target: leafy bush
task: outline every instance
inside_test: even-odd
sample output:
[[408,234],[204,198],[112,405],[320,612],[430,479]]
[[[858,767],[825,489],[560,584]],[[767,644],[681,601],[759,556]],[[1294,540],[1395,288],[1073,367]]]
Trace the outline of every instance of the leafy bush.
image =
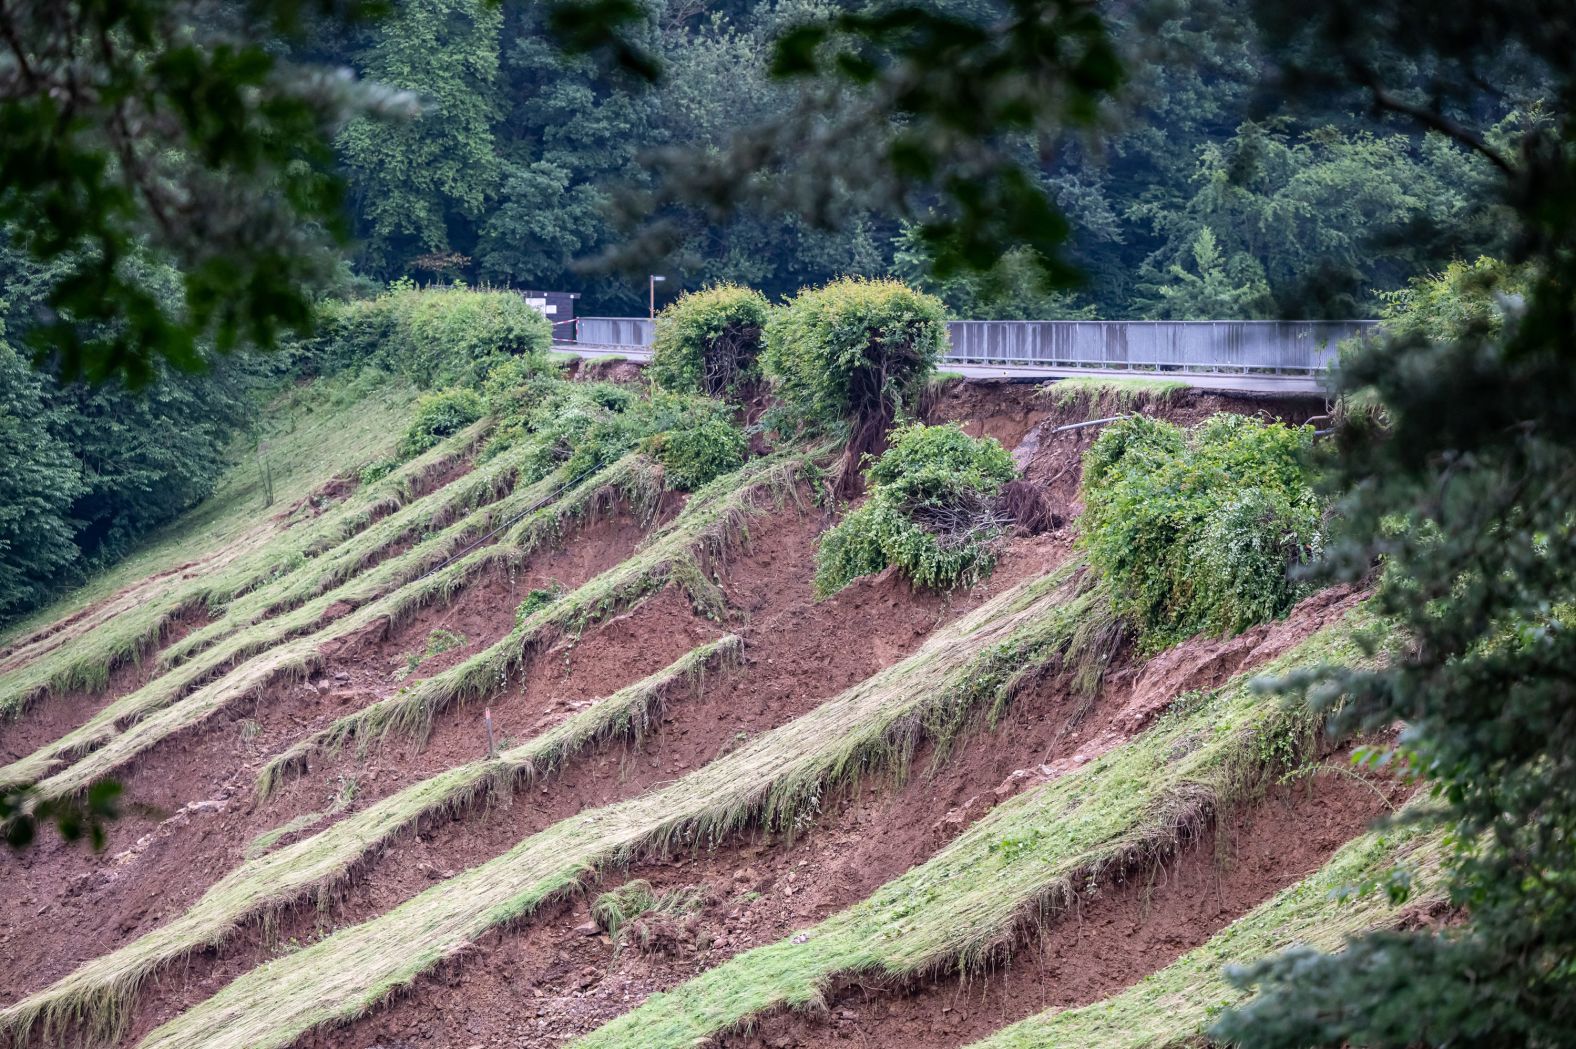
[[947,344],[944,308],[940,300],[894,281],[845,278],[818,289],[807,289],[773,314],[767,326],[762,365],[783,404],[801,420],[819,427],[851,426],[853,430],[878,429],[877,437],[916,403]]
[[359,473],[359,483],[364,487],[375,483],[392,473],[400,464],[400,460],[394,459],[384,459],[369,463],[362,468]]
[[679,490],[693,491],[720,475],[733,471],[743,464],[748,450],[748,443],[742,431],[732,422],[724,406],[704,398],[690,398],[660,408],[666,428],[646,439],[643,449],[663,465],[668,485]]
[[532,589],[517,607],[515,615],[516,625],[522,624],[538,611],[551,605],[561,598],[566,591],[564,586],[556,581],[550,581],[546,587]]
[[481,397],[475,390],[460,388],[423,396],[418,404],[412,423],[397,447],[399,454],[407,458],[421,453],[434,446],[443,438],[456,433],[480,419],[484,413],[484,405]]
[[1305,590],[1288,578],[1288,568],[1314,560],[1322,546],[1321,504],[1311,487],[1305,462],[1312,437],[1312,428],[1269,424],[1222,412],[1188,433],[1164,421],[1136,415],[1107,427],[1085,455],[1081,539],[1092,566],[1107,582],[1118,614],[1134,625],[1146,650],[1155,651],[1198,633],[1229,635],[1285,613]]
[[571,382],[554,373],[508,363],[493,369],[482,384],[485,403],[499,423],[488,452],[529,440],[535,447],[525,458],[524,472],[531,481],[566,463],[571,476],[581,477],[639,447],[664,465],[670,486],[688,491],[742,464],[748,448],[744,435],[731,421],[732,409],[726,404],[704,396],[661,392],[646,397],[633,389],[610,382]]
[[424,387],[478,384],[490,367],[510,357],[527,356],[544,362],[551,343],[551,323],[515,292],[470,290],[461,286],[419,288],[408,280],[395,282],[386,292],[372,299],[328,302],[320,309],[319,332],[311,346],[321,369],[334,372],[372,364],[394,372]]
[[657,316],[652,360],[648,372],[654,384],[664,390],[732,398],[747,395],[760,379],[758,359],[770,308],[765,297],[756,291],[731,284],[722,284],[682,295]]
[[946,589],[979,581],[995,566],[992,540],[999,536],[1004,522],[995,505],[1002,486],[1017,475],[1011,457],[994,438],[972,438],[955,425],[928,426],[913,424],[893,432],[889,449],[865,472],[871,486],[868,501],[824,535],[817,553],[816,591],[823,596],[836,592],[858,577],[896,564],[916,586]]

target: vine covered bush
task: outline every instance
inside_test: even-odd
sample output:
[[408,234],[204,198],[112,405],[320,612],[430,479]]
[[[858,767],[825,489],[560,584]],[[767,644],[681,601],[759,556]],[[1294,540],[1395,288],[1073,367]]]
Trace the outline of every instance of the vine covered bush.
[[[780,401],[796,418],[814,428],[849,430],[856,446],[869,448],[916,404],[947,345],[944,305],[940,300],[896,281],[844,278],[817,289],[807,289],[774,312],[766,328],[762,363]],[[874,431],[874,439],[860,440],[862,432]]]
[[410,426],[398,445],[397,452],[407,458],[417,455],[438,444],[443,438],[456,433],[480,419],[485,411],[482,398],[475,390],[459,388],[426,395],[420,399]]
[[1306,591],[1287,571],[1317,558],[1322,546],[1322,505],[1310,484],[1306,464],[1313,431],[1222,412],[1189,432],[1150,417],[1132,416],[1106,428],[1085,455],[1080,539],[1092,567],[1107,582],[1117,613],[1136,628],[1143,649],[1153,652],[1199,633],[1229,635],[1284,614]]
[[954,424],[927,426],[915,423],[892,432],[889,448],[865,472],[870,485],[868,501],[823,535],[817,554],[815,590],[823,597],[835,593],[856,578],[896,564],[914,585],[945,590],[977,582],[993,569],[996,559],[993,541],[1000,536],[1007,519],[997,505],[1002,486],[1017,475],[1011,457],[995,438],[972,438]]
[[668,485],[682,491],[693,491],[715,478],[738,468],[743,464],[748,450],[746,437],[716,402],[695,398],[681,403],[670,425],[645,440],[644,450],[663,465]]
[[749,396],[761,379],[758,357],[771,306],[759,292],[732,284],[722,284],[683,294],[656,317],[653,353],[648,372],[654,384],[665,390],[733,399]]
[[552,324],[515,292],[471,290],[462,286],[421,288],[404,279],[372,299],[326,302],[319,311],[319,330],[311,345],[319,367],[330,372],[372,365],[394,372],[423,387],[477,385],[492,366],[511,357],[532,356],[544,360],[551,345]]

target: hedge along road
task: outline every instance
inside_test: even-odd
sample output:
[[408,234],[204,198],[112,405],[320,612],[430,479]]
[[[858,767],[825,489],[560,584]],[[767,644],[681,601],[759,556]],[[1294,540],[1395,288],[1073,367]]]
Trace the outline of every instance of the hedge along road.
[[[1123,379],[1162,379],[1178,381],[1200,390],[1225,392],[1279,394],[1322,394],[1328,386],[1323,376],[1306,374],[1241,373],[1140,369],[1104,369],[1081,367],[1046,367],[1030,365],[992,365],[942,361],[942,371],[972,379],[991,379],[1030,383],[1036,383],[1068,378]],[[596,345],[554,342],[553,350],[593,360],[612,358],[644,363],[651,359],[651,351],[645,347],[629,345]]]

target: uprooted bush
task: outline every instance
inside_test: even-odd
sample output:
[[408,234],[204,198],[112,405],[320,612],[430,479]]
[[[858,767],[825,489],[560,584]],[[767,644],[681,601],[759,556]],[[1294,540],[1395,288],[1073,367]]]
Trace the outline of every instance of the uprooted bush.
[[870,485],[868,501],[823,536],[817,554],[815,590],[822,596],[837,592],[857,577],[895,565],[917,586],[947,589],[976,582],[990,572],[997,560],[993,544],[1009,519],[999,505],[1001,489],[1017,475],[1011,457],[994,438],[972,438],[955,425],[926,426],[915,423],[892,432],[889,449],[865,471]]
[[711,896],[702,886],[687,886],[660,893],[645,879],[635,879],[599,895],[592,904],[592,920],[615,941],[619,941],[621,932],[631,930],[633,940],[642,953],[674,954],[687,935],[694,936],[694,922],[685,923],[686,916],[692,916],[704,908]]
[[754,290],[730,284],[720,284],[695,292],[683,294],[657,316],[649,375],[656,386],[673,392],[696,393],[736,400],[749,397],[760,382],[759,354],[770,307],[764,296]]
[[480,419],[485,410],[481,396],[471,389],[458,388],[427,395],[420,399],[411,424],[399,443],[397,450],[399,455],[406,458],[415,456],[438,444],[444,437],[451,436]]
[[914,410],[948,342],[942,301],[895,281],[845,278],[818,289],[808,289],[774,312],[767,326],[761,365],[773,384],[784,416],[795,424],[848,437],[848,447],[838,478],[850,479],[866,453],[877,450],[889,428]]
[[1306,462],[1313,429],[1263,422],[1222,412],[1190,431],[1145,416],[1133,416],[1107,427],[1085,455],[1080,532],[1091,565],[1106,581],[1118,614],[1134,627],[1144,650],[1153,652],[1196,634],[1229,635],[1286,613],[1306,589],[1288,576],[1289,569],[1317,558],[1322,545],[1322,505],[1310,484]]
[[473,290],[462,287],[419,287],[404,279],[372,299],[327,302],[320,308],[318,331],[311,344],[312,355],[324,371],[338,371],[372,365],[400,375],[421,386],[430,388],[454,385],[476,385],[494,364],[512,357],[529,356],[544,361],[551,344],[552,324],[515,292]]

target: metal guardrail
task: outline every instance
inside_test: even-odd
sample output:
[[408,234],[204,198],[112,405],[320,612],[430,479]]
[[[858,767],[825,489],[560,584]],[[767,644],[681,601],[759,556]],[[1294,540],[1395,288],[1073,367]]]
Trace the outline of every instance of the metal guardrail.
[[[950,346],[945,360],[960,363],[1003,364],[1110,369],[1253,372],[1315,374],[1326,370],[1335,359],[1338,342],[1373,328],[1375,321],[957,321],[948,323]],[[578,319],[578,342],[594,345],[648,347],[652,342],[653,322],[643,318],[582,317]]]
[[596,345],[650,347],[654,336],[654,322],[648,319],[640,318],[577,317],[576,341]]

